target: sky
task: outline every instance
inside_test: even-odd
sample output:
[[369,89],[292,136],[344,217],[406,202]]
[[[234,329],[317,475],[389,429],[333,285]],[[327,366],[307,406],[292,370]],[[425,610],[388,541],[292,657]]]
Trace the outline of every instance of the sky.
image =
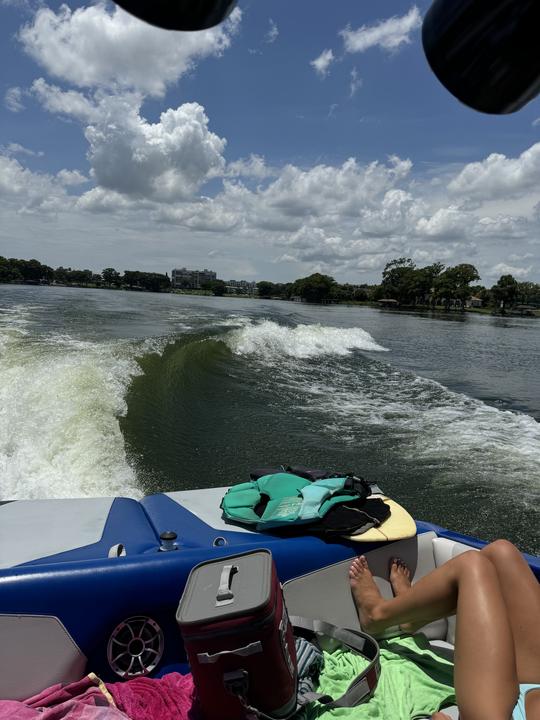
[[434,262],[475,264],[486,287],[508,272],[519,280],[540,281],[540,99],[536,99],[516,115],[484,116],[462,105],[443,88],[431,72],[421,49],[420,26],[429,2],[402,0],[241,0],[222,26],[197,33],[170,32],[148,26],[110,3],[46,3],[33,0],[0,0],[0,64],[3,69],[0,91],[0,256],[37,259],[54,267],[135,269],[169,273],[173,267],[210,268],[224,279],[287,281],[316,272],[330,274],[339,282],[378,283],[385,264],[396,257],[410,257],[420,266]]

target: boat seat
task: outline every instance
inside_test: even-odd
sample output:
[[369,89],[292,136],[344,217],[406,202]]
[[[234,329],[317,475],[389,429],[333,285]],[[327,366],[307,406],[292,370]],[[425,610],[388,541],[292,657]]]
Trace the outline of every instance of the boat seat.
[[159,542],[142,506],[131,498],[97,498],[20,500],[0,504],[0,570],[21,565],[46,564],[104,558],[108,557],[113,547],[118,555],[122,551],[114,546],[122,545],[126,555],[137,554],[158,548]]
[[[284,584],[283,591],[290,615],[301,615],[325,620],[341,627],[361,629],[348,582],[349,559],[294,579]],[[472,548],[456,541],[437,537],[436,533],[429,531],[410,539],[394,542],[365,553],[376,583],[384,597],[393,597],[389,579],[390,559],[396,556],[402,558],[411,570],[413,583],[450,559]],[[455,629],[455,617],[431,622],[418,631],[426,635],[433,650],[447,660],[453,661]],[[454,719],[459,718],[457,706],[443,710]],[[399,634],[399,627],[388,628],[383,637],[390,637]]]
[[[348,575],[350,559],[310,573],[285,583],[284,593],[288,609],[290,614],[322,619],[342,627],[361,629],[349,586]],[[389,579],[389,567],[391,558],[397,556],[403,559],[409,566],[414,582],[430,572],[436,567],[433,544],[436,534],[432,531],[408,539],[386,544],[365,554],[376,582],[383,597],[393,597]],[[446,640],[448,627],[447,619],[441,619],[423,627],[421,631],[431,640]],[[394,636],[399,633],[399,628],[388,628],[384,636]]]

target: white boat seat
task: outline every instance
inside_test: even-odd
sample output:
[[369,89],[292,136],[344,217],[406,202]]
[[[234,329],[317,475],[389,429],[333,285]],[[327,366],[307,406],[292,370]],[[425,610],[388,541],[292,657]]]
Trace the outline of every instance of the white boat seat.
[[[348,575],[350,559],[305,575],[285,583],[283,590],[288,610],[291,615],[300,615],[322,619],[342,627],[361,628],[350,590]],[[411,569],[413,583],[443,563],[472,548],[459,542],[437,537],[434,532],[427,532],[410,539],[394,542],[365,553],[376,582],[383,596],[391,598],[392,592],[389,580],[389,569],[391,557],[401,557]],[[428,624],[419,630],[427,636],[434,651],[449,661],[453,661],[455,629],[455,616]],[[454,720],[459,718],[458,707],[443,709]],[[390,628],[384,636],[397,635],[399,628]]]
[[[290,614],[322,619],[342,627],[360,629],[360,625],[350,590],[348,575],[350,559],[307,574],[284,584],[284,592],[286,603]],[[433,541],[437,536],[434,532],[428,532],[409,539],[388,544],[366,553],[371,571],[381,592],[384,597],[393,597],[389,579],[389,567],[391,558],[397,556],[403,559],[410,568],[414,582],[435,569]],[[441,619],[420,629],[430,639],[447,640],[447,619]],[[399,634],[399,628],[390,628],[385,635],[387,636]]]

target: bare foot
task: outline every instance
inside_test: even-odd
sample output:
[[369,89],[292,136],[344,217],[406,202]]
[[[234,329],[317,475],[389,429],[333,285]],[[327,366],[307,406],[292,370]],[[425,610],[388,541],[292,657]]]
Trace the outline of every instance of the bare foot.
[[390,581],[394,594],[396,597],[411,589],[411,582],[410,578],[411,574],[409,568],[404,561],[397,557],[391,558],[390,567]]
[[[409,568],[404,561],[399,558],[395,557],[390,560],[390,570],[389,577],[394,596],[397,597],[407,592],[411,589],[411,573]],[[404,623],[399,626],[402,630],[408,633],[413,633],[419,626],[412,623]]]
[[368,632],[376,632],[379,628],[380,623],[375,620],[375,611],[382,601],[382,597],[376,585],[366,559],[363,555],[356,558],[352,563],[349,570],[349,577],[352,592],[362,629]]

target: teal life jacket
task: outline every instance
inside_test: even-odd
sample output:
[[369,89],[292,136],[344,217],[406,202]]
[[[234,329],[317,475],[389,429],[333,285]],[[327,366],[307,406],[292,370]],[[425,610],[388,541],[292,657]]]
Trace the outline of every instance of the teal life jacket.
[[230,488],[222,499],[221,506],[224,518],[239,523],[253,525],[260,531],[295,524],[311,523],[324,516],[334,505],[366,497],[369,493],[366,483],[353,477],[331,478],[318,480],[313,482],[293,474],[281,472],[263,476],[256,480],[238,484]]

